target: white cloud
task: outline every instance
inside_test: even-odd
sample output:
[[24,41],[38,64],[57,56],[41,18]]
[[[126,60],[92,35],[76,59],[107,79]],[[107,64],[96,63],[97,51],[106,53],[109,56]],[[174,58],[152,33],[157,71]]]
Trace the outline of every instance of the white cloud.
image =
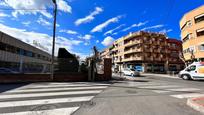
[[87,34],[81,37],[81,38],[85,40],[89,40],[93,37],[91,35]]
[[0,12],[0,17],[9,17],[11,16],[2,12]]
[[101,41],[97,40],[96,39],[96,43],[99,43]]
[[57,0],[58,9],[64,12],[71,13],[72,13],[72,9],[71,6],[69,6],[65,0]]
[[113,32],[113,35],[117,35],[118,33],[119,32],[115,32],[114,34]]
[[31,21],[25,21],[21,23],[25,26],[29,26],[31,23]]
[[138,24],[134,24],[122,30],[122,31],[126,31],[131,29],[135,27],[139,27],[144,25],[148,23],[148,21],[144,21],[146,22],[139,22]]
[[77,25],[77,26],[81,24],[90,22],[95,19],[95,16],[101,13],[102,11],[103,13],[103,9],[99,7],[97,7],[96,6],[95,11],[92,12],[87,16],[83,18],[78,19],[75,21],[75,25]]
[[116,30],[121,28],[122,27],[126,25],[124,24],[122,24],[113,29],[108,31],[105,33],[104,34],[104,35],[111,34]]
[[[34,14],[35,16],[38,12],[39,13],[48,18],[52,18],[51,12],[50,14],[46,9],[47,8],[52,8],[53,6],[52,0],[23,0],[23,3],[22,0],[5,0],[0,3],[3,4],[5,6],[13,8],[15,10],[12,13],[12,14],[14,17],[18,17],[18,15]],[[61,11],[71,13],[71,7],[63,0],[57,0],[58,8]],[[32,10],[30,10],[28,9],[32,9]],[[37,9],[35,10],[33,10],[33,9]]]
[[[48,51],[47,52],[51,54],[52,44],[52,36],[51,36],[47,34],[30,31],[26,31],[28,30],[22,29],[14,28],[6,26],[7,25],[0,24],[0,31],[1,31],[10,35],[22,41],[34,46],[33,44],[33,40],[34,40],[38,41],[41,45],[46,47],[47,49],[48,47]],[[68,49],[66,50],[72,51],[74,45],[78,45],[83,42],[82,41],[76,40],[72,40],[62,37],[58,36],[57,38],[56,36],[56,42],[55,55],[57,55],[58,49],[58,48],[62,47]],[[41,49],[40,46],[39,48]]]
[[84,45],[86,46],[91,45],[87,42],[85,42]]
[[173,31],[172,29],[165,29],[158,31],[161,33],[167,34],[166,33]]
[[75,35],[79,33],[78,32],[71,30],[61,30],[58,32],[63,32],[69,34]]
[[108,46],[112,44],[114,42],[114,38],[113,38],[110,36],[106,37],[102,42],[102,43],[104,46]]
[[40,16],[37,21],[37,23],[41,24],[43,26],[51,26],[53,24],[51,23],[45,19],[44,19]]
[[0,1],[0,6],[8,6],[4,1]]
[[122,16],[118,16],[113,18],[112,18],[103,23],[96,26],[96,27],[91,30],[92,34],[94,32],[101,32],[104,28],[108,26],[109,24],[118,22],[119,20]]
[[142,30],[155,29],[164,27],[164,25],[160,24],[158,25],[152,26],[143,28]]

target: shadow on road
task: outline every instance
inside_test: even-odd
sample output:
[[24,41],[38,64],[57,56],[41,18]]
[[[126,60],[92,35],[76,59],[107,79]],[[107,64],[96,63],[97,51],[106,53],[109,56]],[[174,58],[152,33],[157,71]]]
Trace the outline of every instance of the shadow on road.
[[27,85],[29,83],[6,83],[8,84],[3,83],[5,84],[0,84],[0,93],[2,93],[6,91],[14,89]]

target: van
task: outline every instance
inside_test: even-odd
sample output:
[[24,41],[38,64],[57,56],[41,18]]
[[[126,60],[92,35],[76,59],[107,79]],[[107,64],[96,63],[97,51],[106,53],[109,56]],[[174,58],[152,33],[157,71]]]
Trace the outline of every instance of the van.
[[179,77],[185,80],[191,80],[189,79],[196,80],[204,80],[204,62],[195,62],[191,64],[183,70],[179,72]]

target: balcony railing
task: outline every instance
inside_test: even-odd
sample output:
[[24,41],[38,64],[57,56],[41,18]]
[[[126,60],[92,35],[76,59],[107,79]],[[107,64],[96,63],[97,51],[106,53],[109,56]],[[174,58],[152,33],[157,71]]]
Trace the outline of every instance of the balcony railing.
[[126,58],[122,61],[128,62],[126,61],[140,61],[144,59],[141,57],[128,57],[130,58]]
[[124,43],[125,47],[133,46],[132,45],[143,43],[142,42],[141,40],[134,40],[136,41],[131,41],[125,44]]
[[132,49],[125,51],[125,54],[134,53],[138,52],[142,52],[142,48],[137,48],[139,49]]
[[149,56],[151,57],[146,56],[144,59],[147,61],[153,61],[153,57]]

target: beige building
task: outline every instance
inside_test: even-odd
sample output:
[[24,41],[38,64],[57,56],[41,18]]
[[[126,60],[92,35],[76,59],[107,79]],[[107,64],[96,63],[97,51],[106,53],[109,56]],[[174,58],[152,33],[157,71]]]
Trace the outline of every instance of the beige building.
[[199,61],[204,61],[204,5],[197,8],[185,14],[182,18],[180,22],[181,34],[182,39],[183,43],[183,53],[186,60],[187,61],[194,61],[192,60]]
[[48,72],[50,68],[51,60],[51,55],[39,49],[21,41],[2,32],[0,32],[0,68],[8,68],[12,70],[26,72]]
[[147,32],[140,31],[140,32],[131,33],[115,41],[113,45],[114,46],[111,50],[109,49],[112,59],[113,57],[114,68],[116,68],[119,70],[125,68],[135,68],[141,71],[146,72],[161,72],[172,71],[176,71],[180,70],[183,66],[182,62],[179,58],[179,54],[182,50],[182,48],[181,41],[173,39],[167,39],[167,38],[164,34]]

